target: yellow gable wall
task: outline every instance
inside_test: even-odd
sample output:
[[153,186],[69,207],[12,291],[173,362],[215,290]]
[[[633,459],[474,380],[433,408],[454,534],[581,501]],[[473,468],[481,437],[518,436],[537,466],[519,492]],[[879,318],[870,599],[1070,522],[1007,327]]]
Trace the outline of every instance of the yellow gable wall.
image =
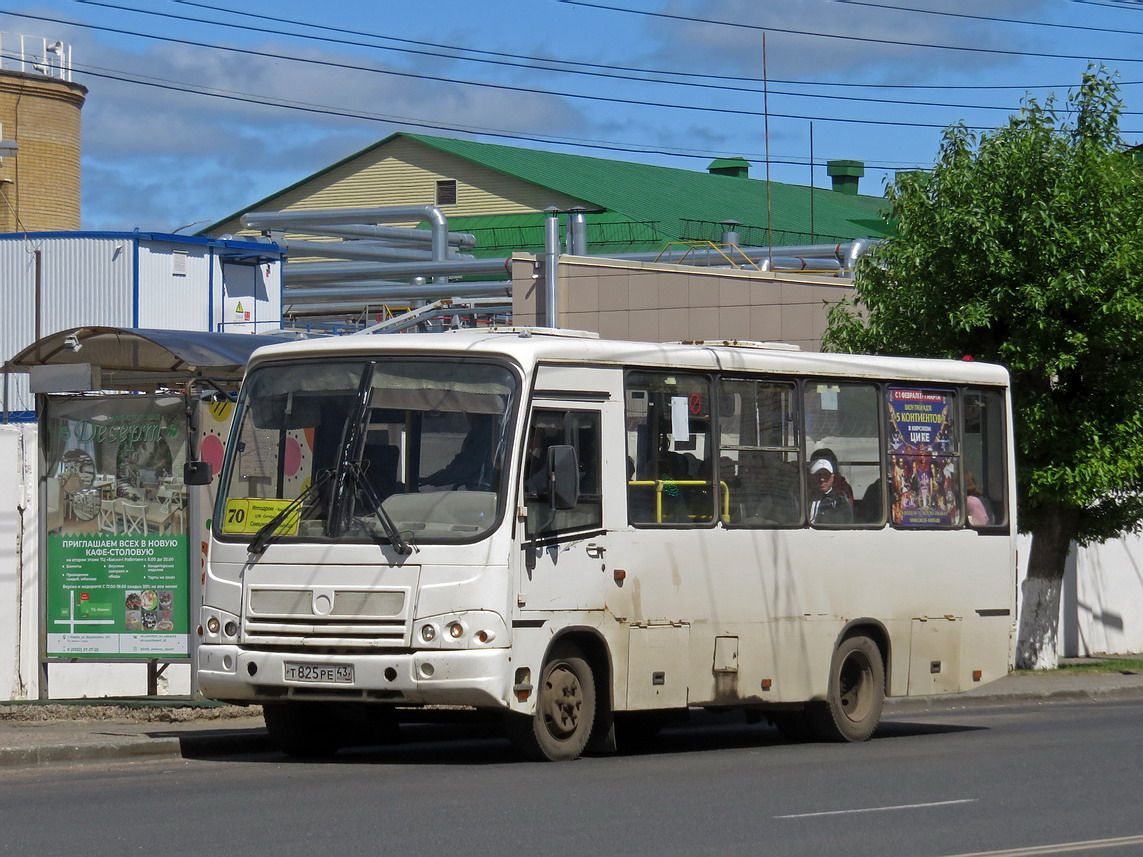
[[[274,211],[378,207],[435,204],[437,180],[457,180],[457,204],[440,206],[446,217],[536,212],[552,206],[564,209],[591,204],[587,201],[565,195],[484,167],[405,138],[398,138],[385,146],[372,150],[263,203],[257,210]],[[212,230],[214,234],[251,234],[251,230],[243,230],[237,217]]]

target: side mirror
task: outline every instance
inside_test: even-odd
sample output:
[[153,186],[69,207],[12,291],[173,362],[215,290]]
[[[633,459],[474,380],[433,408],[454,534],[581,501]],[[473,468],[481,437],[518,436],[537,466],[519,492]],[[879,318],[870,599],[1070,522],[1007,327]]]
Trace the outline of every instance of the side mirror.
[[578,503],[579,495],[579,469],[577,452],[571,445],[552,445],[548,450],[549,497],[552,509],[558,511],[574,509]]
[[184,484],[188,486],[197,486],[210,485],[212,478],[212,465],[208,462],[199,460],[197,461],[189,461],[184,464],[183,477]]

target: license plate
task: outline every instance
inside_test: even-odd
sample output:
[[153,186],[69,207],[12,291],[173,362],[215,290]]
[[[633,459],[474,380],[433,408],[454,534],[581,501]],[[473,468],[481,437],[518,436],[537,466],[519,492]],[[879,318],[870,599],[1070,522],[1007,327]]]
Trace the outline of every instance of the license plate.
[[312,683],[347,683],[352,684],[354,680],[354,667],[350,664],[316,664],[284,663],[284,680]]

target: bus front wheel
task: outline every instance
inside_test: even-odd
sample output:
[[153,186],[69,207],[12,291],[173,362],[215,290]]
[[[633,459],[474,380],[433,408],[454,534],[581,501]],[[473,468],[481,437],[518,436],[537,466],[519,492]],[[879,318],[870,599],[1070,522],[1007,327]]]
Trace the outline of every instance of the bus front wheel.
[[587,746],[596,716],[596,698],[594,676],[590,665],[579,649],[570,645],[557,645],[549,656],[541,672],[536,701],[536,710],[534,716],[510,715],[508,722],[509,736],[514,746],[527,758],[538,761],[568,761],[579,757]]
[[866,636],[853,636],[843,640],[835,652],[831,664],[827,700],[810,702],[805,713],[814,732],[821,740],[859,742],[870,739],[880,719],[884,701],[885,676],[883,659],[876,643]]

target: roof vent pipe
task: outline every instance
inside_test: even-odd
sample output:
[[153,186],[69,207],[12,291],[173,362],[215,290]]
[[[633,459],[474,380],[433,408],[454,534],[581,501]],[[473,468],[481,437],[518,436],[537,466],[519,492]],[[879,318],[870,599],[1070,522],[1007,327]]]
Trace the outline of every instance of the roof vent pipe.
[[545,209],[546,216],[544,224],[545,251],[544,292],[544,327],[553,328],[558,327],[557,300],[558,267],[560,251],[558,208]]
[[708,173],[713,174],[741,178],[748,178],[749,174],[749,162],[741,156],[716,159],[709,164],[707,168]]
[[832,179],[834,191],[848,195],[858,195],[859,179],[864,176],[864,165],[862,161],[848,160],[832,160],[827,162],[827,173]]
[[580,256],[587,255],[587,222],[585,210],[574,208],[567,215],[567,247],[569,254]]
[[733,220],[720,221],[723,228],[720,239],[720,243],[724,245],[732,245],[736,247],[740,245],[740,234],[736,228],[741,225],[739,221]]

